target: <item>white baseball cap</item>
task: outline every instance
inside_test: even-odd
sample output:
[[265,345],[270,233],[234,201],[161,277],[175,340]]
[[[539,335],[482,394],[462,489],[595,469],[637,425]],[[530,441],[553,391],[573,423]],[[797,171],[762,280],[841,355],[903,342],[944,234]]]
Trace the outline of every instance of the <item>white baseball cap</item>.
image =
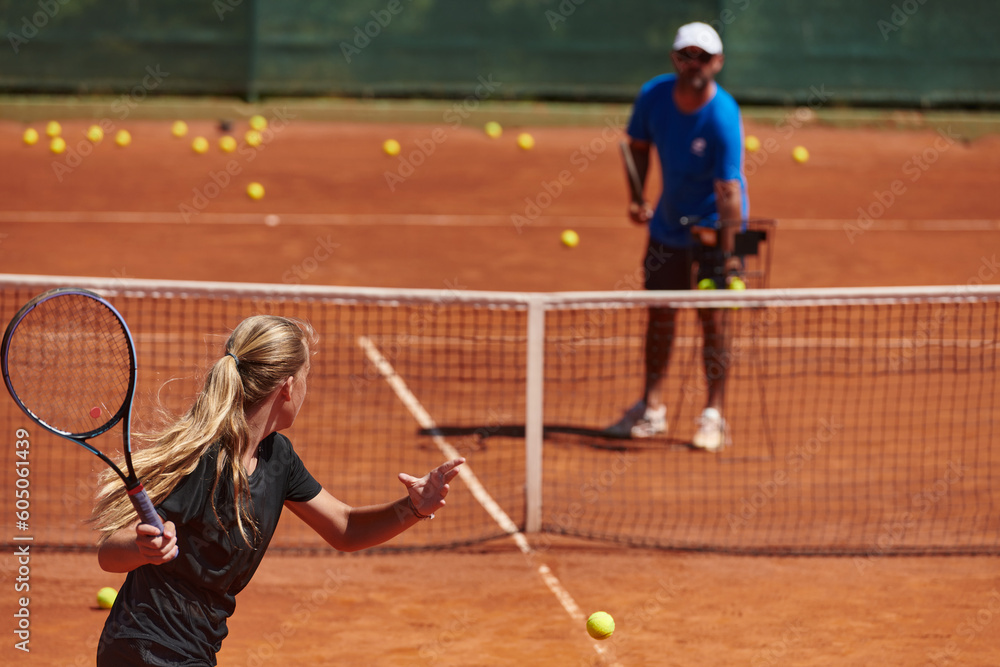
[[717,32],[707,24],[699,22],[695,22],[681,26],[678,30],[673,45],[673,50],[677,51],[691,47],[697,47],[712,55],[722,54],[723,49],[722,42]]

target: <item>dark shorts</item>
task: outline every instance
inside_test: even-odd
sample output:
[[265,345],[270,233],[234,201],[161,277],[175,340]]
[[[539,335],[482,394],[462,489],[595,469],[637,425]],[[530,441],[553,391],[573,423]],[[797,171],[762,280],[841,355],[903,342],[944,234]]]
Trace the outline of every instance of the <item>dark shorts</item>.
[[717,289],[726,288],[725,261],[723,252],[715,248],[706,248],[699,243],[687,248],[678,248],[664,245],[650,238],[643,263],[646,290],[691,290],[702,279],[709,278],[713,280]]

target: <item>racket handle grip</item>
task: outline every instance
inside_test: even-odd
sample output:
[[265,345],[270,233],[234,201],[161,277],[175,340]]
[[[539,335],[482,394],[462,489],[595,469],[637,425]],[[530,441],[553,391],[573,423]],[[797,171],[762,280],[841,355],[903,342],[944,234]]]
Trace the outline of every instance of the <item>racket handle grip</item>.
[[141,483],[135,487],[128,490],[128,494],[131,501],[140,517],[142,523],[156,527],[162,535],[164,528],[159,516],[155,510],[152,503],[144,489]]

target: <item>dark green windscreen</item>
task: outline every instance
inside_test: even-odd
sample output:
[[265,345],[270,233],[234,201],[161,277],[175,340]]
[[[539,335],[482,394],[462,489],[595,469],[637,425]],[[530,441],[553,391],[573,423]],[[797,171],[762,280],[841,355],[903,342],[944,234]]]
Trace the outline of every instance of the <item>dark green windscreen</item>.
[[695,19],[709,22],[722,34],[728,60],[719,80],[743,102],[800,103],[887,104],[908,106],[1000,104],[1000,44],[992,34],[1000,23],[1000,4],[989,0],[872,2],[868,0],[617,0],[339,0],[173,0],[164,3],[135,0],[0,0],[0,26],[7,42],[0,50],[0,90],[11,92],[128,92],[140,87],[152,94],[301,95],[458,97],[470,95],[500,99],[632,100],[641,82],[670,68],[669,53],[676,26]]

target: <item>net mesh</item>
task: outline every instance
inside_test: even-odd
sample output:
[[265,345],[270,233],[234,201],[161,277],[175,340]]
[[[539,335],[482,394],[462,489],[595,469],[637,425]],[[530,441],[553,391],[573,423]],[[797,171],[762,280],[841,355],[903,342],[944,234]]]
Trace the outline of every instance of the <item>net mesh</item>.
[[[160,407],[176,413],[187,407],[234,326],[249,314],[272,313],[308,319],[322,336],[309,378],[309,395],[289,436],[309,469],[334,495],[355,506],[401,497],[398,471],[422,474],[456,451],[465,457],[482,488],[457,480],[438,519],[400,535],[386,549],[441,547],[486,541],[506,534],[498,511],[523,530],[537,510],[540,531],[643,546],[747,553],[852,554],[867,558],[906,553],[997,553],[1000,549],[1000,519],[992,491],[997,435],[994,428],[1000,289],[803,290],[698,293],[500,294],[60,279],[0,277],[0,314],[8,320],[25,301],[59,282],[95,289],[110,299],[134,331],[139,365],[135,430],[148,427]],[[89,547],[95,536],[82,522],[89,514],[100,461],[55,436],[33,429],[9,399],[0,408],[8,432],[31,430],[32,534],[40,546]],[[669,434],[646,440],[611,439],[601,432],[641,395],[647,308],[653,304],[678,308],[676,337],[667,378]],[[694,449],[689,444],[706,395],[697,307],[723,308],[732,345],[722,364],[728,376],[724,412],[732,445],[715,454]],[[540,468],[526,452],[526,387],[533,378],[529,348],[543,345],[543,432]],[[292,515],[284,516],[271,548],[309,551],[326,545]],[[529,320],[539,303],[545,319],[543,341],[529,338]],[[6,538],[15,535],[13,498],[0,499]],[[542,479],[537,498],[529,481],[534,472]],[[14,447],[0,453],[12,470]],[[67,530],[65,516],[82,520]]]

